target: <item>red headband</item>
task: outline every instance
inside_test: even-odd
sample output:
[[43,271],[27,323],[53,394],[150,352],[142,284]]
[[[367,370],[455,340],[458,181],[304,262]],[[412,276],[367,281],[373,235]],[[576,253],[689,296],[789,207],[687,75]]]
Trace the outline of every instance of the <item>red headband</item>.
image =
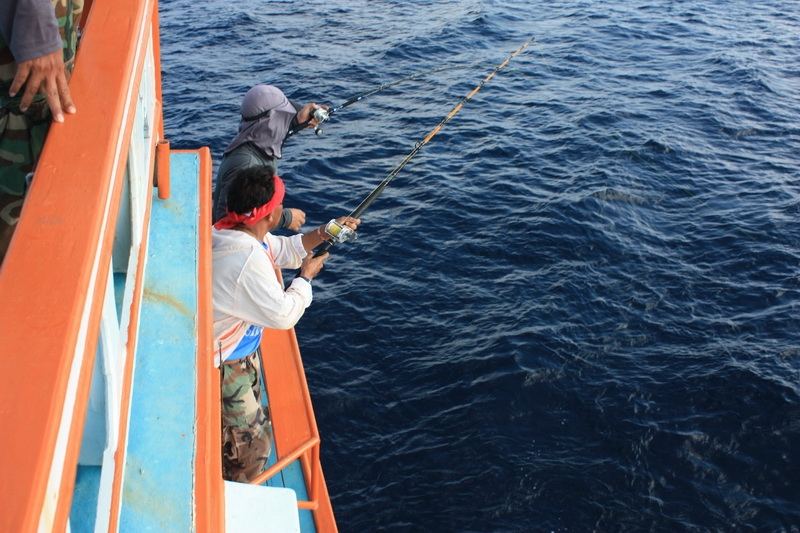
[[225,217],[224,217],[214,224],[215,229],[229,229],[241,224],[248,226],[252,226],[267,216],[278,206],[282,204],[285,194],[285,185],[279,176],[274,175],[274,193],[271,199],[266,203],[261,206],[255,208],[249,212],[244,214],[240,214],[228,211]]

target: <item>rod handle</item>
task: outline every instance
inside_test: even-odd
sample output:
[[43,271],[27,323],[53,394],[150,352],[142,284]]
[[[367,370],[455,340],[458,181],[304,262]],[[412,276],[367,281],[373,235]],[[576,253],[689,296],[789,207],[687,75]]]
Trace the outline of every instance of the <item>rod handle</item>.
[[329,250],[332,246],[332,242],[326,242],[319,246],[321,247],[316,249],[314,254],[313,257],[318,257],[329,251]]

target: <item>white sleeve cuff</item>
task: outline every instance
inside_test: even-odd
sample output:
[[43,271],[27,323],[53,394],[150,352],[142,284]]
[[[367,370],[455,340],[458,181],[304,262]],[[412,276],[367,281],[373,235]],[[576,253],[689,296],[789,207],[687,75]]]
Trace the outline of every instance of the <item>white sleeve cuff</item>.
[[304,248],[302,240],[302,234],[297,234],[290,237],[290,241],[295,250],[295,251],[300,258],[305,258],[308,252]]
[[295,277],[290,286],[288,290],[296,291],[300,294],[304,301],[306,309],[311,303],[313,298],[312,292],[312,288],[310,283],[304,279],[300,277]]

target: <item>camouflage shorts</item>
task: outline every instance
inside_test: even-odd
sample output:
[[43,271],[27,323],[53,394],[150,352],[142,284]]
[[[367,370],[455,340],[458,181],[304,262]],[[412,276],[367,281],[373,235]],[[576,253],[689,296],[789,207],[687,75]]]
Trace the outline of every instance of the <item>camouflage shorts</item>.
[[[25,189],[25,176],[34,170],[35,165],[41,151],[51,118],[44,96],[40,94],[35,97],[33,103],[24,114],[19,108],[23,90],[13,98],[8,95],[17,67],[10,49],[0,35],[0,192],[22,197]],[[67,74],[71,73],[77,48],[80,21],[83,11],[84,0],[50,0],[53,9],[62,43],[63,58]]]
[[10,106],[4,109],[0,109],[0,177],[0,193],[21,197],[25,194],[26,176],[33,171],[44,144],[45,137],[49,128],[49,111],[43,102],[36,102],[25,114]]
[[[2,262],[16,227],[26,186],[26,177],[33,172],[42,149],[51,119],[49,108],[41,93],[35,97],[30,107],[24,113],[19,109],[23,90],[12,99],[8,94],[17,69],[11,50],[0,35],[0,263]],[[76,52],[79,32],[78,26],[82,15],[84,0],[51,0],[62,43],[63,58],[67,74],[72,71]]]
[[260,350],[247,357],[221,365],[222,429],[223,476],[225,480],[244,482],[250,481],[263,471],[271,449],[272,433],[269,416],[261,402],[261,375]]
[[0,109],[0,263],[2,263],[18,222],[23,202],[23,198],[27,185],[27,176],[31,172],[42,148],[49,124],[49,120],[38,120],[46,107],[33,105],[28,113],[14,112],[7,109]]

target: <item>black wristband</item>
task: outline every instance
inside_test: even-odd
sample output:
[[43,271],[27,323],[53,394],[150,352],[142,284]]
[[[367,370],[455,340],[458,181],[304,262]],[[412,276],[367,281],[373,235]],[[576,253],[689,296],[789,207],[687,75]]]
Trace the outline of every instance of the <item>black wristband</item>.
[[312,279],[302,275],[298,274],[296,277],[304,280],[310,284],[311,284],[312,280]]
[[291,225],[292,219],[292,211],[288,208],[284,208],[281,215],[281,218],[279,223],[281,228],[287,228]]

